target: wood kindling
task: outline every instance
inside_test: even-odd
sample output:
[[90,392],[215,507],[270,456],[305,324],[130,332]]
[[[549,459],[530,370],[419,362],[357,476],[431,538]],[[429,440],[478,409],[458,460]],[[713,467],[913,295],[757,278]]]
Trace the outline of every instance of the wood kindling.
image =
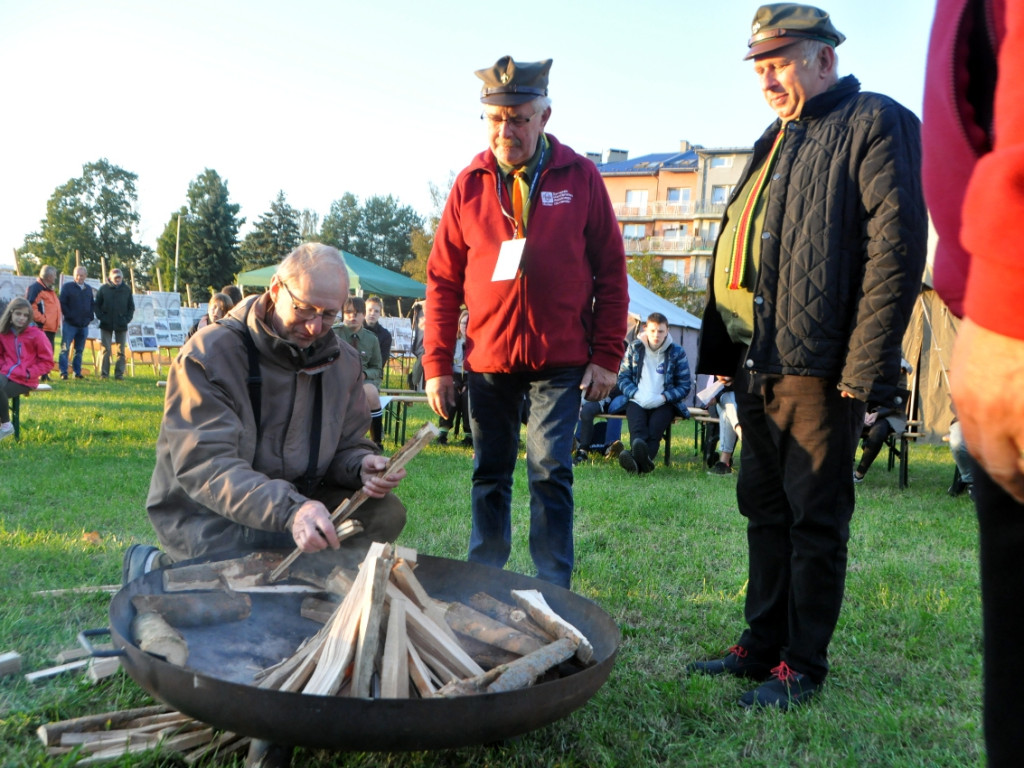
[[[400,470],[440,433],[437,426],[428,422],[388,460],[384,468],[377,473],[377,477],[384,478]],[[370,498],[362,488],[335,508],[331,516],[331,520],[337,530],[362,504]],[[304,552],[298,547],[271,572],[269,578],[271,582],[277,581],[287,573],[291,565]]]
[[357,573],[338,568],[326,580],[327,589],[344,596],[339,605],[322,599],[303,601],[302,615],[323,614],[333,609],[324,626],[289,658],[257,675],[260,687],[324,695],[396,698],[442,696],[496,692],[528,687],[552,668],[575,656],[589,660],[594,651],[582,633],[551,609],[538,590],[510,593],[520,608],[479,592],[471,600],[491,613],[516,622],[515,626],[462,603],[437,601],[428,594],[405,558],[396,559],[393,547],[379,543],[372,544]]

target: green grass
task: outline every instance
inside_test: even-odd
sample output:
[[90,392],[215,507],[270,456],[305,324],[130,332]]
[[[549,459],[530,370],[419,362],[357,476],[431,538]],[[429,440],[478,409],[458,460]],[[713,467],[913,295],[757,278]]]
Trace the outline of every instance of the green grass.
[[[686,661],[720,654],[741,634],[746,572],[744,524],[735,507],[734,479],[710,476],[693,456],[689,424],[675,427],[675,462],[643,478],[628,478],[614,462],[594,461],[576,471],[576,591],[598,602],[622,627],[623,642],[610,680],[584,708],[555,724],[499,745],[427,753],[359,754],[296,751],[295,766],[474,766],[478,768],[670,766],[976,766],[984,763],[980,721],[980,612],[973,510],[967,500],[946,497],[953,465],[946,447],[918,445],[911,448],[910,487],[901,493],[882,456],[857,491],[858,507],[853,520],[846,599],[831,651],[832,672],[821,697],[800,711],[747,713],[736,704],[746,685],[738,680],[686,676]],[[122,550],[133,541],[154,541],[144,510],[162,404],[152,369],[136,366],[136,375],[123,382],[55,382],[54,389],[22,400],[23,439],[0,443],[0,652],[19,651],[26,671],[53,665],[53,655],[73,645],[79,629],[106,626],[106,595],[39,597],[33,591],[119,582]],[[94,686],[72,675],[30,685],[21,675],[0,680],[0,766],[62,766],[72,762],[47,758],[33,731],[48,721],[151,703],[151,699],[122,672]],[[409,509],[409,523],[399,542],[428,554],[462,559],[468,542],[470,453],[463,448],[432,446],[414,460],[399,494]],[[527,497],[522,462],[515,475],[513,569],[532,573],[526,546]],[[174,758],[152,754],[115,763],[122,766],[179,766]],[[430,415],[424,406],[411,410],[409,435]]]

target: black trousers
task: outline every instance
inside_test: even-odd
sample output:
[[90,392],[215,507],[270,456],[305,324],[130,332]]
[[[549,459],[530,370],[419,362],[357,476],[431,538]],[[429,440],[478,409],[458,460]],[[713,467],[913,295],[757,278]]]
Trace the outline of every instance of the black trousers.
[[670,425],[677,414],[673,405],[667,403],[651,409],[646,409],[631,401],[626,406],[626,414],[629,427],[631,443],[643,439],[652,459],[657,455],[660,443]]
[[737,491],[739,511],[748,519],[749,579],[745,610],[748,627],[739,642],[756,657],[770,663],[780,660],[819,683],[828,673],[827,650],[838,619],[844,593],[850,521],[855,504],[851,469],[866,407],[857,400],[842,397],[833,381],[813,377],[757,375],[743,377],[735,389],[740,424],[744,428]]
[[1021,645],[1024,634],[1024,505],[1019,504],[979,468],[975,467],[973,473],[975,500],[979,525],[984,661],[983,720],[988,763],[989,768],[1019,766],[1024,752],[1024,696],[1020,693],[1024,677],[1024,655]]

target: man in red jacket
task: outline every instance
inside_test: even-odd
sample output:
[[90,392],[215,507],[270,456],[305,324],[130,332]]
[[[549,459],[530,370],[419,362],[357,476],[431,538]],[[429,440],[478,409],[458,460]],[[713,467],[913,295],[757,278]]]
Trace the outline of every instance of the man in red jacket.
[[966,445],[978,466],[973,473],[975,502],[978,516],[984,650],[984,728],[989,766],[1018,766],[1024,752],[1024,700],[1019,692],[1024,662],[1019,643],[1024,629],[1024,567],[1020,564],[1024,545],[1024,359],[1024,267],[1019,254],[1024,215],[1024,54],[1019,42],[1024,31],[1024,4],[1002,0],[939,0],[932,29],[924,103],[924,177],[926,197],[939,238],[935,259],[934,285],[952,312],[962,319],[950,369],[951,388]]
[[436,413],[447,417],[454,401],[452,369],[458,320],[463,303],[470,312],[465,354],[474,447],[470,560],[501,568],[508,560],[511,543],[511,489],[523,408],[530,409],[527,427],[527,471],[531,497],[530,551],[539,577],[569,589],[573,562],[572,441],[582,393],[589,401],[605,398],[614,384],[621,356],[628,299],[623,241],[604,183],[595,165],[543,131],[552,113],[547,88],[551,60],[527,63],[506,56],[476,74],[482,81],[483,120],[489,144],[457,177],[437,231],[427,270],[427,302],[431,309],[425,332],[424,368],[428,400]]

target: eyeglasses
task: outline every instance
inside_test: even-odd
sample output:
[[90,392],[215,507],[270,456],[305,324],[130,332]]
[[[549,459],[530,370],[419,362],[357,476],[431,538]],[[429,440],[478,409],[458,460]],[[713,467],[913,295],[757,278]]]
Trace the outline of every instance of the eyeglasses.
[[280,283],[291,299],[293,311],[298,318],[306,323],[319,317],[325,325],[331,325],[337,318],[341,310],[324,310],[318,311],[313,307],[296,305],[296,298],[290,290],[285,282]]
[[532,118],[536,117],[541,113],[535,113],[529,116],[511,115],[502,116],[502,115],[485,112],[481,114],[480,119],[488,121],[491,127],[497,128],[503,123],[507,123],[514,127],[521,127],[530,122]]

